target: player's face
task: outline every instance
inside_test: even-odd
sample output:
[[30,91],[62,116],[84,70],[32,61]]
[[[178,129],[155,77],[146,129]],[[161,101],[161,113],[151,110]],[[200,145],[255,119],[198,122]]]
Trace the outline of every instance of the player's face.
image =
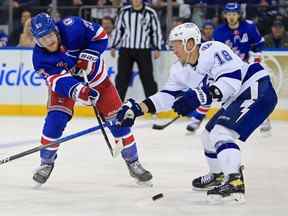
[[113,24],[111,20],[109,19],[102,19],[102,23],[101,24],[105,32],[109,35],[112,33],[113,29]]
[[235,12],[227,12],[229,13],[225,13],[224,16],[227,21],[229,25],[233,26],[238,24],[239,23],[239,19],[240,17],[239,13]]
[[174,54],[175,54],[180,61],[184,60],[186,59],[186,55],[187,55],[184,49],[184,45],[183,45],[182,41],[178,40],[180,41],[171,41],[169,45]]
[[45,48],[50,52],[54,52],[58,50],[59,46],[59,41],[56,33],[54,32],[52,32],[38,39],[38,42]]
[[211,38],[212,38],[213,32],[214,31],[213,26],[205,26],[207,27],[203,28],[203,34],[206,36],[204,37]]
[[132,6],[137,7],[141,6],[142,4],[142,0],[133,0],[131,1],[132,5]]
[[272,31],[273,37],[277,39],[282,37],[284,35],[285,31],[284,27],[282,26],[272,26]]
[[25,24],[27,20],[31,19],[31,13],[28,11],[23,11],[21,15],[21,22],[23,26]]

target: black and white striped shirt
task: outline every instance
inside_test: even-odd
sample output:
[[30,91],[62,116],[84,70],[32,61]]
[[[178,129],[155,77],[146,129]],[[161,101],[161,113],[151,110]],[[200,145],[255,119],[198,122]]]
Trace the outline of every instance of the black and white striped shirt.
[[124,48],[143,49],[156,49],[161,50],[161,45],[162,37],[159,19],[154,9],[144,4],[142,10],[134,10],[132,6],[130,5],[122,8],[119,15],[116,20],[115,28],[113,32],[112,48],[120,47]]

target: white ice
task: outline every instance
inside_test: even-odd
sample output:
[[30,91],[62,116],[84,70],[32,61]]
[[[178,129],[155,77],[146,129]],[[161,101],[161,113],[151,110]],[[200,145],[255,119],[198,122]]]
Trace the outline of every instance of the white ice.
[[[205,193],[193,191],[191,187],[191,179],[207,173],[207,168],[200,141],[199,133],[195,135],[186,135],[185,127],[188,121],[178,121],[161,131],[151,130],[151,121],[139,120],[134,130],[137,141],[140,158],[145,168],[152,171],[154,187],[150,188],[139,187],[129,175],[126,166],[121,158],[113,159],[110,155],[101,133],[87,135],[63,144],[59,150],[57,162],[50,178],[40,189],[33,189],[32,173],[39,163],[39,157],[38,153],[1,165],[0,170],[0,216],[28,215],[55,216],[71,215],[115,216],[119,215],[128,216],[162,216],[170,215],[233,216],[242,215],[265,216],[288,215],[288,122],[273,122],[272,137],[262,138],[257,130],[246,144],[241,144],[247,192],[246,197],[246,204],[238,206],[232,205],[211,205],[207,203]],[[1,117],[0,140],[0,159],[33,147],[39,145],[37,141],[41,133],[43,118],[38,118]],[[70,122],[65,134],[70,134],[97,125],[96,119],[86,118],[84,119],[74,119]],[[163,193],[165,197],[153,202],[151,197],[158,193]]]

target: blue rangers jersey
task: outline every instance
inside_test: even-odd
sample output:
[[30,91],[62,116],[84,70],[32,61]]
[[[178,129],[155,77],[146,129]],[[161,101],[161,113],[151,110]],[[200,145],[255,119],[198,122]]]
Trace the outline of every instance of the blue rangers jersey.
[[93,70],[88,75],[88,79],[91,87],[94,87],[98,85],[107,77],[107,73],[104,67],[104,63],[101,55],[107,46],[108,40],[107,35],[99,24],[89,22],[78,17],[69,17],[60,21],[56,24],[60,38],[61,44],[59,51],[51,53],[42,48],[38,45],[36,45],[33,51],[33,64],[36,71],[45,78],[51,89],[60,95],[66,97],[72,97],[71,94],[74,87],[78,84],[83,81],[83,77],[75,75],[75,66],[79,55],[82,51],[92,53],[98,57],[98,59]]
[[250,51],[257,52],[261,52],[264,47],[264,39],[260,34],[256,26],[252,21],[248,20],[241,20],[239,26],[237,29],[230,29],[227,23],[225,23],[216,28],[214,32],[213,36],[216,41],[219,41],[224,43],[230,47],[241,59],[247,62],[249,57],[249,53]]

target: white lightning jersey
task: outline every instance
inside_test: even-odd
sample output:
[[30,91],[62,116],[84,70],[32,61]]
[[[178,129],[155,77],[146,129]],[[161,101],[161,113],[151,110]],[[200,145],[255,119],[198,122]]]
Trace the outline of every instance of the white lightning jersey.
[[217,41],[209,41],[202,44],[199,49],[199,56],[197,64],[194,67],[188,64],[184,65],[178,61],[172,65],[170,72],[170,76],[163,90],[150,97],[155,107],[157,112],[163,111],[171,109],[172,106],[177,97],[181,96],[181,92],[185,91],[189,88],[195,88],[201,85],[205,77],[208,77],[210,81],[210,85],[216,85],[223,95],[222,102],[224,107],[228,105],[245,90],[254,84],[258,80],[263,77],[269,75],[259,63],[248,64],[244,62],[226,45]]
[[175,101],[182,93],[190,88],[195,88],[202,84],[201,83],[205,76],[205,75],[196,72],[194,67],[190,64],[183,64],[179,61],[177,61],[170,67],[170,72],[168,80],[161,91],[149,97],[152,101],[154,105],[157,113],[158,112],[170,110]]

